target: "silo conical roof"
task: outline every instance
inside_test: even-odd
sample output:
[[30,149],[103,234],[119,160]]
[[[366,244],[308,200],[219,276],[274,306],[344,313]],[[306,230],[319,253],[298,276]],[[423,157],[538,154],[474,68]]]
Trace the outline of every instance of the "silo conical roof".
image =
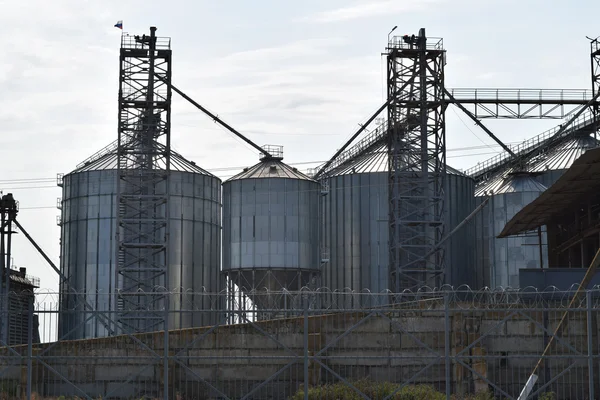
[[[118,148],[117,140],[99,151],[78,165],[72,173],[88,171],[103,170],[117,169],[118,163],[117,146]],[[216,177],[216,176],[201,168],[195,164],[195,162],[188,160],[178,153],[171,149],[170,158],[170,169],[174,171],[189,172]],[[164,159],[159,161],[158,167],[165,168]],[[158,143],[159,149],[165,149],[164,145]]]

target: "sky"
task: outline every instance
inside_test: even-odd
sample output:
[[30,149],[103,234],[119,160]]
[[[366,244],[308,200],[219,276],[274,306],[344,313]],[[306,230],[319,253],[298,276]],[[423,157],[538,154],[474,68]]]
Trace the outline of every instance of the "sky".
[[[443,37],[447,51],[446,86],[450,88],[590,88],[589,36],[600,36],[596,15],[600,15],[600,3],[586,0],[564,1],[512,0],[344,0],[275,1],[213,0],[128,1],[44,0],[12,1],[0,0],[0,161],[0,191],[12,192],[20,203],[19,220],[55,263],[59,263],[59,236],[57,200],[62,194],[56,183],[56,174],[72,171],[76,165],[117,138],[118,59],[121,31],[113,25],[123,19],[125,33],[147,34],[150,26],[158,27],[157,35],[172,37],[173,61],[172,83],[260,145],[283,145],[285,161],[303,170],[327,160],[385,100],[385,65],[382,55],[390,29],[397,24],[397,34],[413,34],[425,26],[428,36]],[[259,160],[256,151],[218,126],[184,100],[174,95],[172,110],[172,144],[174,149],[224,180]],[[446,112],[448,165],[464,170],[499,152],[500,148],[456,108]],[[41,288],[57,290],[58,277],[20,234],[13,241],[14,264],[41,278]],[[551,121],[502,121],[486,121],[486,125],[506,143],[520,142],[556,125]]]

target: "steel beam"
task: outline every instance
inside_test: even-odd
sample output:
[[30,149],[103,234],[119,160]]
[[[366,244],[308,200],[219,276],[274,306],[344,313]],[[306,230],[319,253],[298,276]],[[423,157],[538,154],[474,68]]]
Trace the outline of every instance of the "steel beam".
[[[253,142],[228,124],[222,120],[220,118],[198,103],[182,91],[173,85],[169,82],[165,82],[170,88],[197,108],[223,127],[250,145],[256,149],[261,153],[268,159],[273,157],[266,149],[262,148]],[[157,76],[161,80],[164,78]]]
[[472,113],[464,107],[461,103],[456,101],[452,94],[445,88],[444,91],[450,102],[451,101],[460,109],[491,137],[495,141],[507,152],[514,157],[515,155],[511,149],[507,146],[496,136],[477,118],[477,116]]

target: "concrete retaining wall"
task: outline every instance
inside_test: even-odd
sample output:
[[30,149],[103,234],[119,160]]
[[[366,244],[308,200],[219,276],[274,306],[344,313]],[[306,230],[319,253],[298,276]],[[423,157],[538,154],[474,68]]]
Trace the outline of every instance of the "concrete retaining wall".
[[[105,396],[111,391],[116,398],[160,397],[164,386],[164,365],[161,357],[168,354],[170,398],[219,398],[219,391],[231,398],[240,398],[267,380],[250,398],[283,399],[304,385],[304,357],[309,356],[308,379],[311,385],[335,382],[341,377],[350,380],[365,378],[397,382],[429,383],[444,392],[448,375],[453,393],[473,393],[495,386],[513,396],[518,395],[545,346],[542,312],[452,310],[448,314],[449,335],[446,337],[446,316],[443,310],[430,309],[421,311],[398,311],[382,313],[342,313],[308,318],[308,330],[305,335],[303,318],[269,321],[250,324],[170,331],[168,352],[164,351],[164,333],[62,342],[34,346],[32,354],[32,373],[33,391],[43,396]],[[565,357],[547,361],[539,382],[558,374],[575,361],[581,362],[551,388],[556,392],[570,394],[564,398],[583,398],[587,390],[587,331],[586,312],[573,314],[551,354]],[[27,380],[27,345],[0,350],[0,366],[8,367],[0,378],[1,383],[19,390],[25,387]],[[548,314],[548,329],[552,331],[560,317],[560,312]],[[595,321],[592,353],[598,357],[597,334],[599,327]],[[446,371],[446,353],[450,356],[450,370]]]

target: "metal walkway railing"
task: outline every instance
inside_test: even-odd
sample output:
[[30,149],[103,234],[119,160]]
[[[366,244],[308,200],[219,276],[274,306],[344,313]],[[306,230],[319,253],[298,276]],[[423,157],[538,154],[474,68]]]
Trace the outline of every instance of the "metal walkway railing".
[[455,88],[449,90],[453,97],[460,102],[476,103],[533,103],[537,104],[541,103],[552,104],[565,104],[569,103],[582,104],[592,99],[592,91],[585,89],[527,89],[509,88],[505,89],[489,88]]
[[374,145],[384,140],[387,132],[387,120],[383,120],[375,129],[367,133],[367,135],[360,140],[356,144],[340,154],[321,175],[326,175],[330,172],[338,168],[349,160],[359,156]]
[[[517,145],[508,146],[517,156],[525,154],[538,147],[550,139],[561,129],[561,124]],[[504,164],[511,157],[507,152],[503,152],[489,159],[479,163],[475,166],[465,171],[466,174],[475,178],[484,174]],[[593,121],[593,114],[590,110],[581,115],[566,129],[562,132],[560,137],[565,137],[584,128],[592,125]]]

